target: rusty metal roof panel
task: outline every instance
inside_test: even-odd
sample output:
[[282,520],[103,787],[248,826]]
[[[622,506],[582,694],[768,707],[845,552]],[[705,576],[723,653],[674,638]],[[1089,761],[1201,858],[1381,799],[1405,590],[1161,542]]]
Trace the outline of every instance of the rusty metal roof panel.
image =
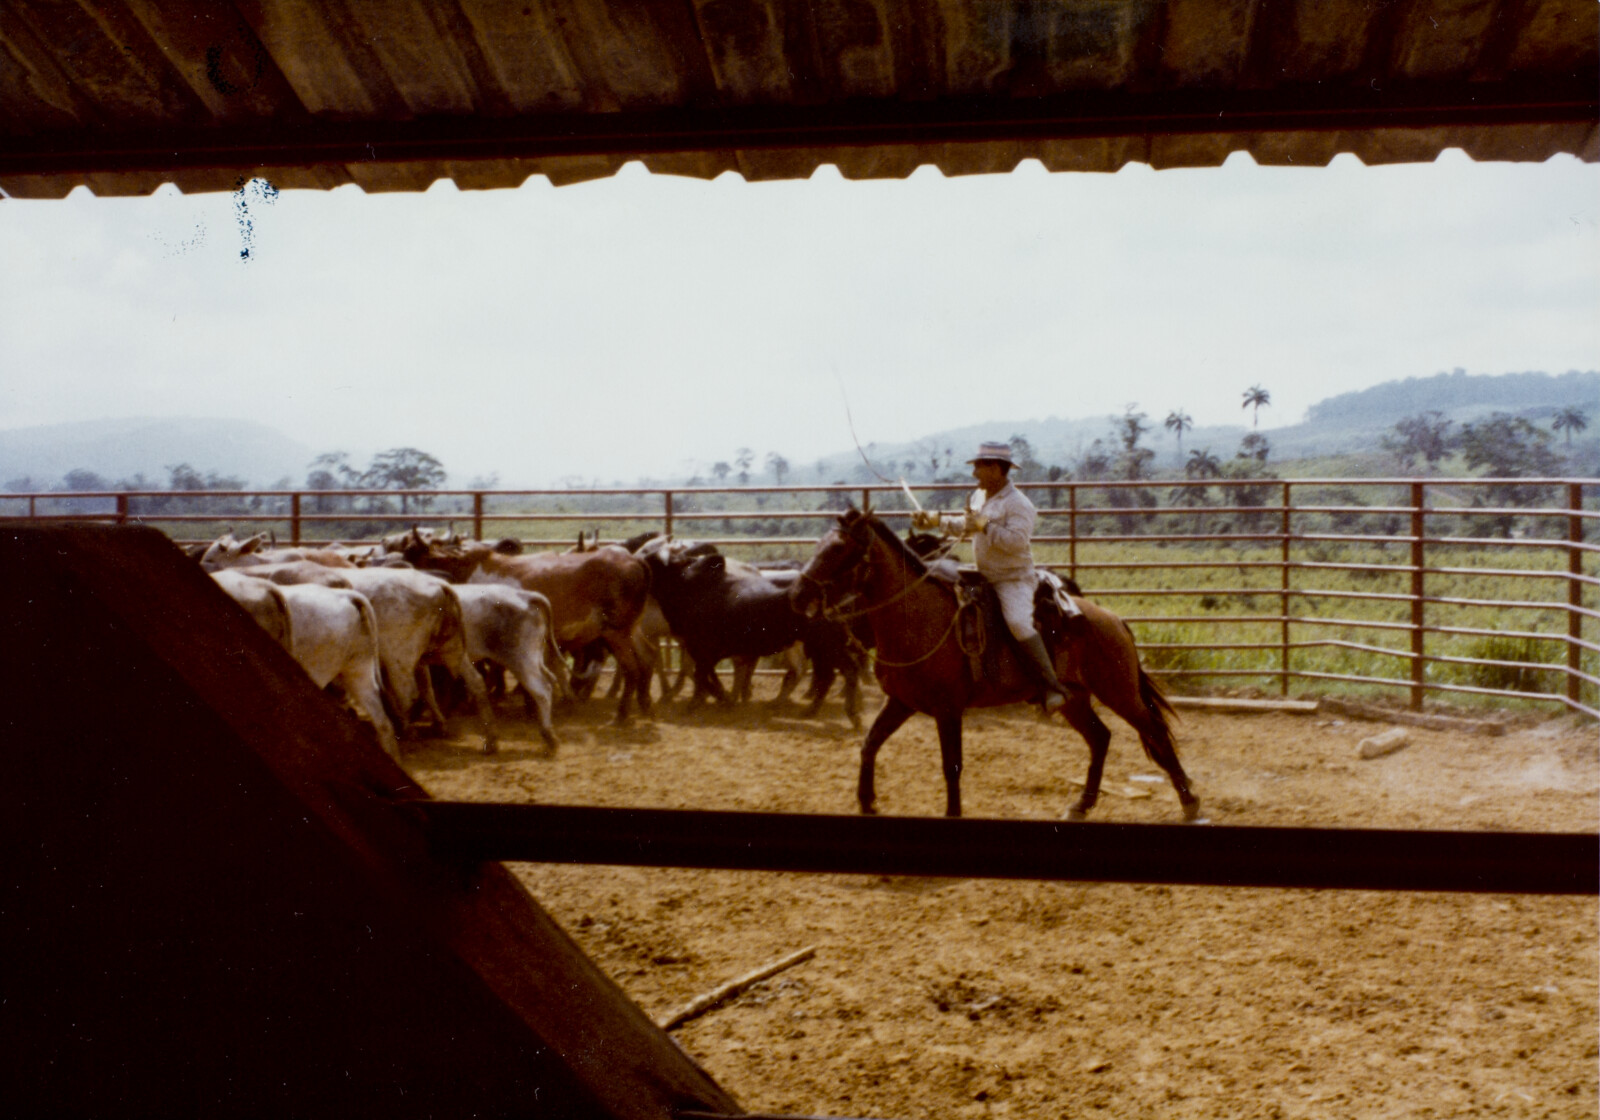
[[89,6],[57,0],[0,2],[0,187],[13,196],[56,197],[81,184],[98,194],[143,194],[170,180],[186,191],[226,190],[259,175],[282,187],[423,190],[443,176],[468,189],[516,186],[535,174],[561,184],[610,175],[632,158],[661,173],[711,177],[730,170],[754,179],[806,177],[828,162],[849,178],[902,177],[929,163],[952,175],[1006,170],[1031,157],[1053,170],[1112,171],[1133,159],[1159,167],[1214,166],[1241,150],[1266,163],[1321,165],[1343,151],[1370,163],[1432,159],[1449,146],[1483,159],[1543,160],[1562,151],[1595,161],[1600,91],[1600,9],[1590,0],[681,0],[323,0],[106,0]]

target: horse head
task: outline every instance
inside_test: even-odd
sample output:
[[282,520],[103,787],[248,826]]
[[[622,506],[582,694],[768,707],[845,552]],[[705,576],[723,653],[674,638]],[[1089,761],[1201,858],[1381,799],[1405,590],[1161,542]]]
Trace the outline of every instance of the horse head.
[[791,607],[808,617],[813,617],[853,586],[855,574],[868,554],[871,535],[870,515],[853,508],[838,516],[836,524],[819,540],[815,551],[790,589]]

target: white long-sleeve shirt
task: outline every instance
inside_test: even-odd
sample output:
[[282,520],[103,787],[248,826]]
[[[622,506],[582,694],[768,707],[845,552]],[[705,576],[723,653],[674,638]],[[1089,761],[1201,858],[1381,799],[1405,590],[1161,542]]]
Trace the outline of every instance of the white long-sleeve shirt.
[[1036,508],[1026,496],[1007,479],[1006,485],[985,500],[979,512],[987,521],[985,528],[974,536],[974,556],[976,565],[982,574],[992,582],[1032,577],[1034,569],[1030,543],[1037,518]]

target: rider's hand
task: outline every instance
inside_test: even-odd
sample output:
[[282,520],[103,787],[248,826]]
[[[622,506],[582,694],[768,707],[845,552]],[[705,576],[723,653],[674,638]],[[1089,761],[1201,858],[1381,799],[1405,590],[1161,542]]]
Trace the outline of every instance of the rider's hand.
[[980,533],[985,530],[989,522],[988,518],[979,512],[968,510],[965,516],[964,528],[967,533]]
[[912,513],[910,521],[912,529],[922,532],[929,532],[938,530],[940,526],[940,518],[937,511],[919,509]]

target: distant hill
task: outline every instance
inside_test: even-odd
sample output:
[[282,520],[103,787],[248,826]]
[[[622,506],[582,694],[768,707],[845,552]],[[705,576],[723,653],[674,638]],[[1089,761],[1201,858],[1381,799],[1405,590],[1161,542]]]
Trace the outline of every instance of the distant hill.
[[[1271,462],[1348,457],[1372,461],[1381,457],[1381,439],[1404,417],[1436,409],[1458,426],[1497,411],[1509,412],[1545,426],[1559,409],[1571,405],[1586,409],[1592,418],[1589,430],[1573,444],[1591,449],[1579,462],[1593,460],[1592,446],[1600,440],[1600,371],[1572,371],[1558,376],[1540,372],[1477,375],[1460,370],[1427,377],[1414,377],[1328,398],[1311,406],[1303,423],[1259,429],[1271,441]],[[931,449],[951,448],[956,465],[939,473],[965,470],[961,461],[980,440],[1022,435],[1029,440],[1040,463],[1072,466],[1097,438],[1117,449],[1110,416],[1085,419],[1021,419],[997,420],[941,431],[911,442],[873,445],[867,453],[886,475],[928,478],[925,462]],[[1183,436],[1184,450],[1207,448],[1223,459],[1231,456],[1250,427],[1242,424],[1194,428]],[[855,449],[823,458],[825,480],[866,481],[870,476]],[[1144,444],[1157,452],[1156,470],[1169,472],[1177,466],[1175,443],[1160,425],[1162,417],[1152,412]],[[797,464],[797,482],[816,479],[814,464]],[[920,464],[915,474],[903,468],[907,459]],[[1566,450],[1565,439],[1557,438],[1556,448]],[[1394,470],[1392,459],[1382,469]]]
[[111,484],[143,474],[150,485],[166,487],[169,467],[187,463],[202,473],[238,477],[251,486],[267,486],[285,477],[303,482],[306,466],[315,453],[306,446],[262,424],[244,420],[192,418],[143,418],[78,422],[0,431],[0,482],[9,486],[28,478],[41,488],[57,487],[68,472],[81,469],[93,472]]
[[1461,423],[1500,409],[1533,420],[1552,415],[1557,409],[1571,405],[1593,409],[1600,405],[1600,371],[1572,371],[1556,376],[1540,372],[1476,375],[1458,369],[1451,373],[1387,382],[1374,387],[1329,398],[1308,408],[1306,426],[1361,427],[1389,427],[1399,418],[1434,409]]

